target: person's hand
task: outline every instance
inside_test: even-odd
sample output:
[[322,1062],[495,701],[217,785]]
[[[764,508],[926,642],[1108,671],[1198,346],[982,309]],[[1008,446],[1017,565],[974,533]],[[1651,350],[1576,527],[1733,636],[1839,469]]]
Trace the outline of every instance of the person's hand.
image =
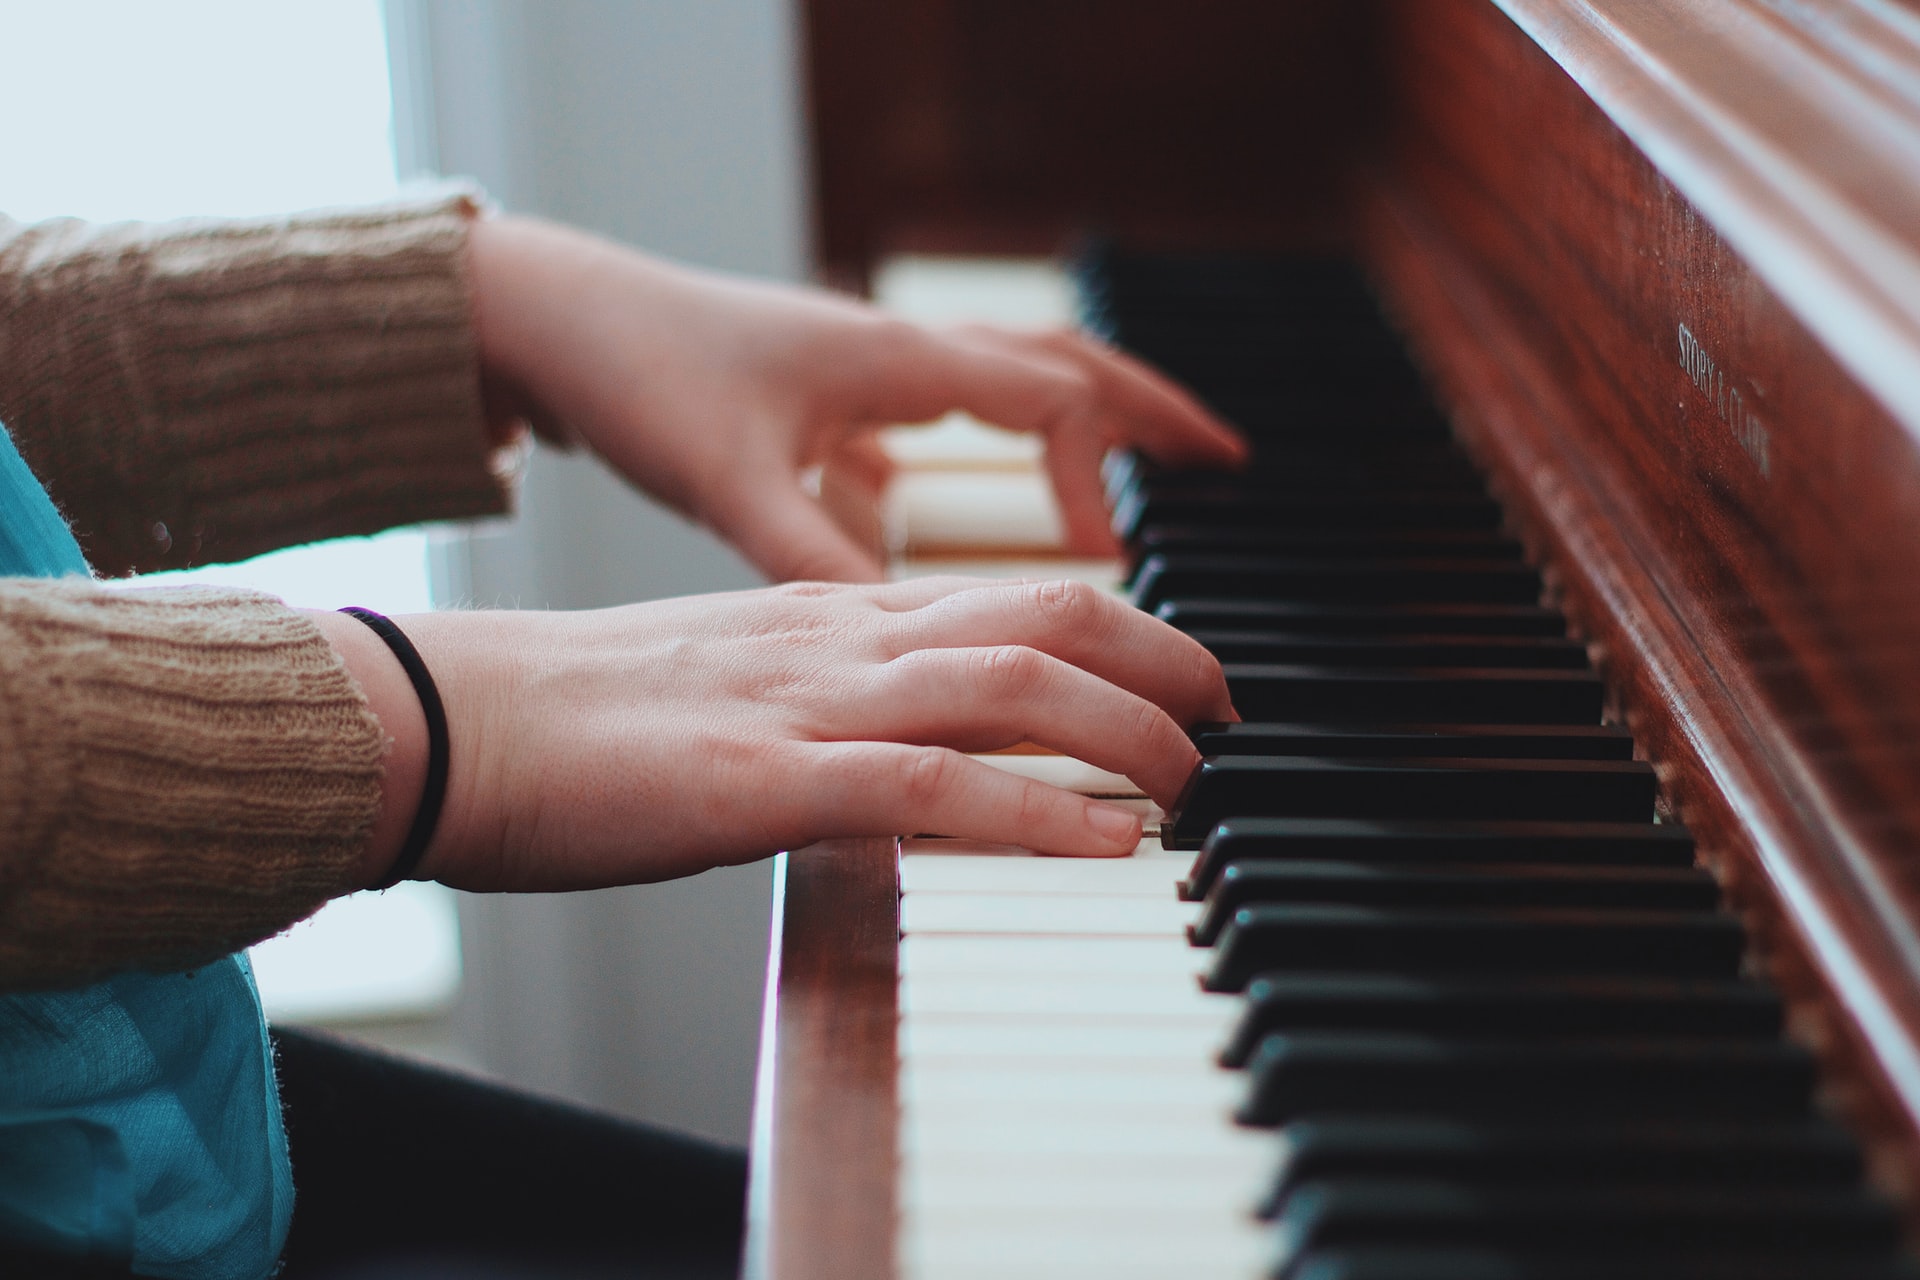
[[482,359],[489,378],[557,435],[577,437],[637,485],[712,527],[774,579],[878,580],[882,566],[834,523],[803,484],[808,473],[880,426],[931,420],[959,408],[1005,428],[1042,434],[1071,550],[1095,556],[1114,551],[1098,480],[1099,463],[1110,444],[1133,445],[1166,462],[1232,464],[1245,458],[1245,444],[1183,391],[1138,363],[1074,332],[1018,334],[980,326],[934,331],[824,292],[733,279],[672,266],[578,232],[524,219],[500,218],[475,225],[471,256]]
[[[585,612],[447,612],[398,619],[436,677],[451,728],[451,768],[445,810],[418,874],[471,890],[554,890],[659,880],[801,847],[821,838],[935,833],[1019,844],[1055,855],[1123,855],[1140,839],[1140,820],[1126,810],[1018,777],[962,755],[1031,741],[1126,775],[1161,804],[1172,803],[1199,758],[1183,729],[1201,720],[1234,719],[1220,665],[1189,637],[1085,584],[926,579],[874,587],[810,583]],[[362,882],[377,883],[398,850],[424,777],[424,729],[410,685],[380,641],[353,619],[319,613],[394,740],[379,823]]]

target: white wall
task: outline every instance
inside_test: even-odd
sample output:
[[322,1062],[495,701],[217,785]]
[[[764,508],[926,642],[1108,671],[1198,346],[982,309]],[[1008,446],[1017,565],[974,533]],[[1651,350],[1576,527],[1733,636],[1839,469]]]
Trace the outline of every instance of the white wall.
[[[684,260],[791,280],[807,274],[805,205],[795,23],[789,0],[387,0],[401,170],[474,175],[508,209],[559,218]],[[770,869],[763,863],[660,886],[556,897],[464,897],[461,905],[467,984],[457,1022],[467,1050],[491,1072],[643,1118],[743,1141],[747,1128],[768,927]],[[592,461],[541,452],[528,473],[519,519],[441,545],[435,593],[444,602],[577,608],[754,584],[756,575],[725,547],[607,477]]]

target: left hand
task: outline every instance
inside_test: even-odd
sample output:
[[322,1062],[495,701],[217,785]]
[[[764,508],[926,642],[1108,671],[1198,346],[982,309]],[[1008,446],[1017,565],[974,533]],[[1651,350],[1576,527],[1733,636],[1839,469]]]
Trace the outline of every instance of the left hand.
[[1139,363],[1073,331],[1023,334],[981,326],[935,331],[826,292],[723,277],[665,263],[586,234],[531,220],[503,216],[473,228],[472,263],[482,361],[489,378],[513,389],[535,414],[581,440],[638,486],[715,529],[772,578],[877,581],[883,569],[803,487],[807,471],[839,456],[869,454],[873,430],[896,423],[929,421],[958,408],[1005,428],[1044,435],[1049,472],[1074,553],[1103,556],[1115,550],[1097,477],[1100,460],[1111,445],[1132,445],[1167,463],[1232,465],[1245,457],[1246,445],[1187,393]]

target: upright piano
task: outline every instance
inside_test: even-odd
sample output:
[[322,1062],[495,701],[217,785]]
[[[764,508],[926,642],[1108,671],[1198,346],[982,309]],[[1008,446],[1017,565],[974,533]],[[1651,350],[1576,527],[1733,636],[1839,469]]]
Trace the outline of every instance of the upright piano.
[[821,252],[830,275],[856,288],[886,252],[1075,251],[1091,323],[1185,379],[1258,441],[1256,465],[1233,478],[1176,474],[1117,457],[1108,477],[1133,600],[1201,638],[1225,662],[1245,724],[1201,730],[1204,770],[1135,859],[1084,867],[1008,854],[956,857],[929,840],[831,842],[782,856],[754,1135],[748,1273],[769,1278],[1278,1275],[1293,1280],[1569,1280],[1592,1277],[1884,1280],[1907,1275],[1920,1200],[1920,12],[1896,0],[811,0],[805,8]]

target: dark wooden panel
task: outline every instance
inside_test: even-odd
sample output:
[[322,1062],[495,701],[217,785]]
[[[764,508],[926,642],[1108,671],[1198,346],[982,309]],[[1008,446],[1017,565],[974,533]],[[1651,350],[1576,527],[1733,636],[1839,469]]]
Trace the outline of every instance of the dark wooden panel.
[[[1385,190],[1371,220],[1375,268],[1419,350],[1599,649],[1625,716],[1661,773],[1666,794],[1754,919],[1770,962],[1801,1000],[1802,1030],[1828,1050],[1853,1110],[1871,1120],[1889,1182],[1912,1176],[1920,1087],[1920,587],[1920,455],[1897,372],[1920,377],[1915,332],[1875,291],[1920,269],[1913,219],[1912,174],[1887,160],[1920,144],[1920,115],[1759,5],[1512,3],[1553,57],[1492,6],[1467,0],[1410,0],[1394,5],[1386,71],[1398,94]],[[1829,122],[1845,121],[1878,146],[1839,140]],[[1914,52],[1889,42],[1870,67],[1907,58]],[[1603,111],[1560,64],[1600,94]]]
[[870,839],[827,841],[779,858],[775,910],[777,931],[763,1029],[751,1156],[746,1274],[759,1280],[887,1280],[894,1274],[898,908],[898,842]]
[[1341,0],[807,0],[805,38],[819,254],[831,276],[859,280],[879,255],[890,250],[1049,252],[1088,229],[1111,232],[1139,244],[1233,244],[1339,239],[1345,162],[1373,98],[1365,92],[1364,5]]

